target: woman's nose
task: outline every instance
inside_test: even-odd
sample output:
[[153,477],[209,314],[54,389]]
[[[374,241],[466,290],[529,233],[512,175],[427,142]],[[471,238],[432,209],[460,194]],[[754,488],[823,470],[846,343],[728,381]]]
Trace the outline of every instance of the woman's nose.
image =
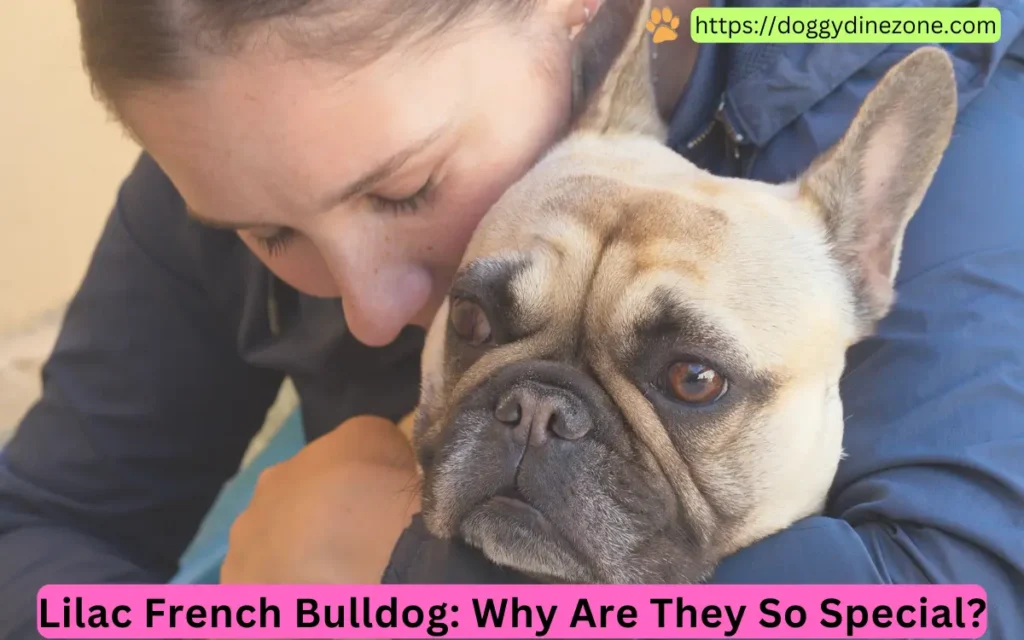
[[344,277],[339,284],[344,312],[349,331],[361,342],[372,347],[384,346],[394,341],[402,330],[414,320],[430,300],[432,283],[429,271],[421,267],[409,264],[382,265],[361,277]]
[[316,243],[335,283],[341,298],[348,330],[361,342],[372,347],[384,346],[395,340],[404,327],[412,323],[430,301],[433,284],[430,270],[417,262],[412,254],[414,246],[405,247],[400,239],[374,228],[363,228],[351,223],[345,230],[333,229],[321,237],[329,240]]

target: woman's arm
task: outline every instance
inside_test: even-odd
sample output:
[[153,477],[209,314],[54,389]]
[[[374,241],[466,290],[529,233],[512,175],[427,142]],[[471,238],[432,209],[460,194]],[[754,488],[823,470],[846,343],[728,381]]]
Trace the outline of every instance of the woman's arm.
[[12,440],[0,454],[0,638],[35,638],[35,593],[44,584],[166,581],[176,569],[176,562],[225,480],[233,474],[281,384],[281,374],[248,367],[236,354],[231,319],[220,301],[209,300],[203,273],[231,265],[204,263],[204,256],[223,256],[239,242],[228,233],[203,230],[186,219],[176,193],[152,161],[144,157],[124,184],[81,287],[71,303],[54,352],[45,366],[43,397],[27,414]]

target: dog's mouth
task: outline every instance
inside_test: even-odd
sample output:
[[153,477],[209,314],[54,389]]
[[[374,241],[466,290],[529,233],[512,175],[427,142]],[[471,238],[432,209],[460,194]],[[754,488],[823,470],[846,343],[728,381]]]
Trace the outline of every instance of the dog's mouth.
[[521,531],[530,531],[537,535],[559,538],[564,538],[549,517],[534,505],[530,499],[514,484],[509,484],[482,500],[467,512],[460,527],[464,536],[472,529],[484,522]]
[[525,495],[516,486],[509,486],[500,490],[491,497],[483,501],[474,511],[484,514],[489,518],[496,518],[502,520],[513,520],[520,527],[541,531],[551,534],[554,530],[550,521],[542,512],[532,505]]
[[485,499],[467,513],[459,525],[459,533],[467,543],[482,550],[491,561],[514,567],[536,580],[543,581],[553,579],[545,569],[559,567],[560,578],[575,577],[579,579],[590,574],[584,561],[566,537],[544,513],[530,503],[521,491],[513,486],[502,489]]

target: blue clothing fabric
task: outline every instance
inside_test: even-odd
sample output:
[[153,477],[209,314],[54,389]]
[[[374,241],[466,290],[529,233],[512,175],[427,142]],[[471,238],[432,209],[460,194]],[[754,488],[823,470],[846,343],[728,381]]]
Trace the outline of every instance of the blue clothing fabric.
[[[308,298],[274,279],[231,232],[203,228],[186,217],[180,196],[152,160],[144,155],[124,184],[83,282],[70,307],[56,347],[44,370],[44,391],[0,456],[0,638],[35,638],[34,594],[43,584],[166,582],[221,488],[231,477],[286,375],[294,380],[301,399],[306,438],[314,439],[352,415],[368,413],[396,419],[415,406],[422,332],[410,329],[386,349],[362,347],[346,332],[340,302]],[[949,46],[956,62],[962,108],[953,143],[918,214],[907,231],[895,307],[875,336],[851,350],[842,392],[847,409],[846,452],[825,515],[804,521],[724,561],[714,582],[980,583],[989,592],[989,638],[1024,639],[1024,393],[1024,75],[1024,5],[1018,0],[974,3],[1002,10],[1002,38],[998,44]],[[868,90],[912,45],[721,45],[702,48],[695,82],[684,96],[670,138],[673,148],[715,173],[779,182],[794,177],[842,134]],[[388,582],[493,582],[525,580],[488,563],[470,549],[429,538],[418,518],[400,539],[385,577]],[[718,104],[727,127],[713,124],[698,144],[690,144],[714,119]],[[791,3],[750,1],[745,6],[795,6]],[[931,1],[927,6],[969,4]]]

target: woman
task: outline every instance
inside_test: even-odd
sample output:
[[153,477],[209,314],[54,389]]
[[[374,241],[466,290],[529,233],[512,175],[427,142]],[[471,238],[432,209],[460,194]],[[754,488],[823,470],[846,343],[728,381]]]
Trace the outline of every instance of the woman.
[[[416,518],[409,452],[392,423],[414,406],[421,329],[435,310],[480,215],[563,133],[571,113],[571,37],[598,9],[596,0],[381,0],[78,0],[86,65],[103,100],[146,151],[123,187],[46,371],[44,391],[0,459],[0,636],[33,638],[35,589],[50,582],[150,582],[166,580],[221,485],[231,476],[286,374],[297,384],[310,445],[294,459],[262,475],[253,503],[234,528],[223,580],[230,582],[351,582],[390,581],[505,580],[472,552],[427,538]],[[721,582],[971,582],[987,588],[992,637],[1024,637],[1024,613],[1010,604],[1024,599],[1024,420],[1024,224],[1022,220],[1024,148],[1024,28],[1018,2],[1004,1],[1000,42],[953,47],[960,81],[962,117],[948,156],[906,238],[897,305],[876,338],[853,350],[843,392],[849,415],[844,462],[827,512],[728,559],[714,579]],[[685,35],[659,48],[654,75],[675,150],[715,173],[773,181],[789,180],[839,137],[872,84],[913,45],[695,45]],[[699,1],[680,0],[665,3],[684,17]]]

